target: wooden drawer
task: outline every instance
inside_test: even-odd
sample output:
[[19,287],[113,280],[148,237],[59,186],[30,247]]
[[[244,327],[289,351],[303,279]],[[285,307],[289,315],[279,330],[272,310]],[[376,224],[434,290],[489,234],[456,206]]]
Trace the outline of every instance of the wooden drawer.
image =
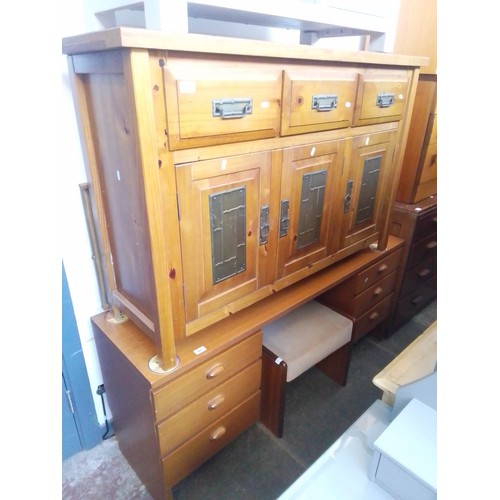
[[359,340],[388,317],[392,306],[393,293],[392,293],[367,312],[356,321],[353,330],[353,335],[352,339],[354,343]]
[[171,149],[181,149],[191,147],[258,139],[278,136],[280,128],[282,71],[278,66],[262,63],[235,64],[225,60],[202,59],[185,55],[181,58],[169,56],[164,74],[165,78],[169,144]]
[[286,135],[341,128],[350,126],[352,121],[358,73],[353,70],[314,68],[313,73],[309,67],[307,71],[285,71],[283,86],[283,107],[281,125],[281,135]]
[[435,142],[434,144],[430,144],[426,147],[424,157],[423,156],[422,168],[420,178],[420,183],[424,183],[437,178],[437,145]]
[[397,328],[408,320],[413,317],[429,303],[437,297],[437,277],[435,276],[422,285],[411,294],[399,299],[396,316],[394,323],[394,328]]
[[437,256],[437,233],[433,233],[428,236],[412,246],[407,263],[406,267],[407,271],[429,258]]
[[392,253],[375,264],[360,272],[353,280],[353,294],[356,295],[370,287],[382,278],[388,275],[400,265],[403,253],[403,249],[398,249],[397,251]]
[[416,223],[414,232],[413,241],[415,243],[419,242],[422,239],[432,234],[437,232],[437,210],[434,210],[429,213],[425,215],[418,218]]
[[262,347],[262,336],[260,331],[204,363],[153,393],[153,398],[156,417],[157,422],[167,417],[201,395],[211,390],[234,375],[241,370],[261,357]]
[[423,262],[406,272],[400,294],[402,298],[412,293],[419,287],[426,283],[430,279],[435,277],[437,272],[437,260],[436,256],[431,256]]
[[260,390],[229,413],[209,426],[162,460],[165,481],[170,486],[174,485],[226,445],[244,430],[258,420],[260,412]]
[[375,306],[375,305],[389,294],[394,291],[394,287],[398,276],[398,271],[394,271],[382,279],[366,290],[354,298],[355,299],[351,302],[352,311],[347,310],[346,312],[356,317],[363,315],[367,310]]
[[260,388],[261,374],[261,361],[259,360],[230,379],[197,399],[161,423],[158,427],[158,432],[161,455],[165,455],[198,433],[255,393]]
[[354,116],[354,126],[395,121],[401,120],[405,110],[408,96],[409,78],[410,72],[406,71],[389,71],[385,72],[378,70],[372,72],[368,71],[359,77],[355,111]]

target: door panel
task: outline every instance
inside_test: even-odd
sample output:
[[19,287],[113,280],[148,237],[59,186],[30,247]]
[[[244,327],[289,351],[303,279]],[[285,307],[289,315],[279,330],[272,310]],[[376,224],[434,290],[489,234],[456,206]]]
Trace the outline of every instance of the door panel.
[[343,183],[345,191],[344,197],[343,224],[340,248],[345,248],[367,238],[373,237],[380,229],[380,216],[385,199],[388,194],[397,131],[381,133],[366,135],[352,139],[348,168],[344,169]]
[[268,251],[274,237],[275,229],[272,223],[261,229],[261,213],[267,209],[268,219],[273,216],[273,212],[269,213],[272,156],[270,152],[265,152],[210,160],[175,166],[179,199],[181,240],[185,286],[186,317],[188,322],[196,321],[219,310],[273,282],[272,263],[275,254]]
[[278,279],[315,263],[333,253],[333,239],[335,231],[340,232],[340,225],[335,218],[335,199],[339,200],[343,146],[343,141],[333,141],[288,149],[283,152],[281,195],[280,228],[278,244]]

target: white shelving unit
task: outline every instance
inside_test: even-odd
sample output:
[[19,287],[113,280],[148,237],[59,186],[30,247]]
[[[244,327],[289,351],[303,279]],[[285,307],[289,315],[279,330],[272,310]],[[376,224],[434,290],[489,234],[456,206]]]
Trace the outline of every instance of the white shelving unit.
[[345,37],[359,37],[361,48],[380,51],[391,51],[393,35],[399,10],[399,0],[381,0],[377,1],[357,0],[332,0],[328,1],[300,0],[274,1],[252,0],[199,0],[195,1],[181,0],[170,1],[162,0],[145,0],[138,2],[131,0],[92,0],[89,4],[89,12],[93,13],[97,29],[118,26],[127,26],[175,32],[187,32],[261,39],[270,37],[270,30],[288,31],[288,39],[304,44],[314,44],[323,39]]

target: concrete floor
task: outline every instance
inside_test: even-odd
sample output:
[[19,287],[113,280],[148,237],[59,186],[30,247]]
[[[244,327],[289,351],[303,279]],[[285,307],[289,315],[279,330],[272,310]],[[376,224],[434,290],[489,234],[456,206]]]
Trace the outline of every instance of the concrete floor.
[[[179,500],[218,499],[273,500],[291,485],[376,399],[380,399],[381,393],[372,383],[372,378],[433,322],[437,319],[437,303],[433,302],[388,339],[379,341],[369,336],[357,343],[353,349],[347,384],[344,388],[337,385],[318,369],[312,368],[287,385],[284,436],[279,440],[260,423],[254,424],[220,452],[174,487],[174,499]],[[100,499],[127,500],[152,498],[121,454],[116,438],[112,437],[90,450],[79,452],[62,463],[62,498],[66,500],[81,499],[87,500]]]

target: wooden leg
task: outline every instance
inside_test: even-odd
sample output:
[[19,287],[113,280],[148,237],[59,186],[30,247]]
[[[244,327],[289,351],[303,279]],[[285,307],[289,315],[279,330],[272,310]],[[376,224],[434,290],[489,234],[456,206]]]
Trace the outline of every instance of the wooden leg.
[[331,354],[316,365],[319,368],[337,383],[342,386],[346,385],[351,355],[352,346],[352,342],[349,342]]
[[278,437],[282,437],[283,433],[285,398],[285,392],[287,369],[286,362],[277,358],[273,352],[263,346],[262,361],[261,400],[261,412],[260,419],[265,426]]

